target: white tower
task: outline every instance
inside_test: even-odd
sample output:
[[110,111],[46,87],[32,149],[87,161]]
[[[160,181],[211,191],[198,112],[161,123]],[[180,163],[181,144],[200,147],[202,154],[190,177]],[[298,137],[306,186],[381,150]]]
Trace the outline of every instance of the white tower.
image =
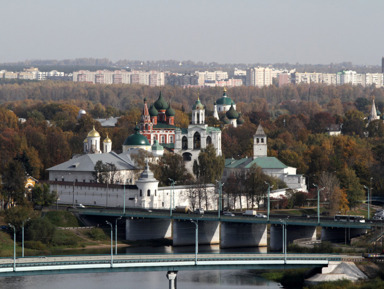
[[254,159],[258,157],[266,157],[267,155],[267,137],[261,125],[261,123],[258,127],[256,132],[254,136],[253,155],[253,157]]
[[94,125],[92,131],[89,132],[86,139],[84,141],[84,153],[101,153],[100,148],[100,134],[96,131]]
[[108,135],[107,136],[105,140],[104,138],[103,145],[103,153],[107,153],[111,152],[112,148],[112,142]]
[[219,117],[217,109],[217,104],[215,101],[214,106],[213,117],[217,119],[218,121],[219,119]]
[[375,104],[375,100],[373,97],[371,111],[369,118],[369,122],[379,119],[379,115],[378,117]]
[[146,166],[140,177],[136,182],[136,186],[138,187],[138,194],[137,201],[138,205],[144,208],[160,208],[160,200],[158,192],[158,185],[159,181],[154,178],[154,174],[150,171],[147,160]]
[[205,122],[205,112],[204,105],[201,104],[199,97],[198,100],[197,100],[192,108],[192,124],[204,124]]

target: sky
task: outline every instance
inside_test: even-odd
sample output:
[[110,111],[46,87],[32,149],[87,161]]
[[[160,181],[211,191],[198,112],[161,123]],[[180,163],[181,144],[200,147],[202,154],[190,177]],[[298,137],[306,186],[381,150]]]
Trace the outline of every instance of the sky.
[[114,62],[121,59],[134,60],[171,60],[228,63],[260,63],[271,64],[276,63],[325,64],[349,61],[358,65],[381,65],[381,59],[384,55],[384,37],[382,32],[384,21],[384,0],[187,0],[46,0],[0,0],[0,19],[2,23],[0,33],[0,63],[42,59],[108,58]]

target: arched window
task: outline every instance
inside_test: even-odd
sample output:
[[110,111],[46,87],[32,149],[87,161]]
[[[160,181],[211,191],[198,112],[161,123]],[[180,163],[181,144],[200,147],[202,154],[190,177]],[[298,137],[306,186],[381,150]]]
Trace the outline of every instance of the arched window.
[[181,156],[183,156],[183,161],[191,161],[192,159],[192,154],[190,153],[185,153]]
[[183,150],[187,150],[188,148],[188,140],[186,136],[185,135],[182,139],[182,148]]
[[170,139],[170,143],[171,143],[175,142],[173,140],[173,136],[171,134]]
[[157,190],[155,190],[155,196],[157,196]]
[[194,135],[193,140],[193,149],[200,149],[201,147],[201,140],[200,135],[197,131]]
[[264,138],[259,139],[261,140],[261,143],[264,143]]
[[208,145],[212,144],[212,140],[210,136],[208,136],[206,140],[206,144]]
[[259,143],[259,138],[256,138],[256,143]]
[[165,136],[161,136],[161,143],[165,143]]
[[142,190],[140,188],[140,197],[142,197]]
[[147,192],[147,196],[150,196],[150,190],[148,188]]

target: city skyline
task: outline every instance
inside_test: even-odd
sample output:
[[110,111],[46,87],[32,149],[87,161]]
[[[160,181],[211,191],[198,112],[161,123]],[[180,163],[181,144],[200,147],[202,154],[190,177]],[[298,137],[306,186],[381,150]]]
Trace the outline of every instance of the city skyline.
[[377,35],[382,23],[381,13],[384,9],[384,2],[377,0],[366,2],[354,0],[318,1],[290,0],[286,1],[216,0],[208,1],[153,1],[128,1],[116,0],[107,3],[97,0],[54,2],[46,0],[38,0],[33,2],[23,1],[2,3],[0,11],[1,20],[5,23],[0,42],[0,63],[42,59],[106,58],[116,61],[121,59],[138,60],[185,60],[225,63],[280,63],[323,64],[349,62],[360,65],[380,65],[383,53],[384,40]]

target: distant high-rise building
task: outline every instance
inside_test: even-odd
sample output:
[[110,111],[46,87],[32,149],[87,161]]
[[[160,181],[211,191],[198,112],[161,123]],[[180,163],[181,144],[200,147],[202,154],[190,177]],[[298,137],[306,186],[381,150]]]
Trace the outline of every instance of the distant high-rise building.
[[382,57],[382,73],[384,73],[384,57]]

